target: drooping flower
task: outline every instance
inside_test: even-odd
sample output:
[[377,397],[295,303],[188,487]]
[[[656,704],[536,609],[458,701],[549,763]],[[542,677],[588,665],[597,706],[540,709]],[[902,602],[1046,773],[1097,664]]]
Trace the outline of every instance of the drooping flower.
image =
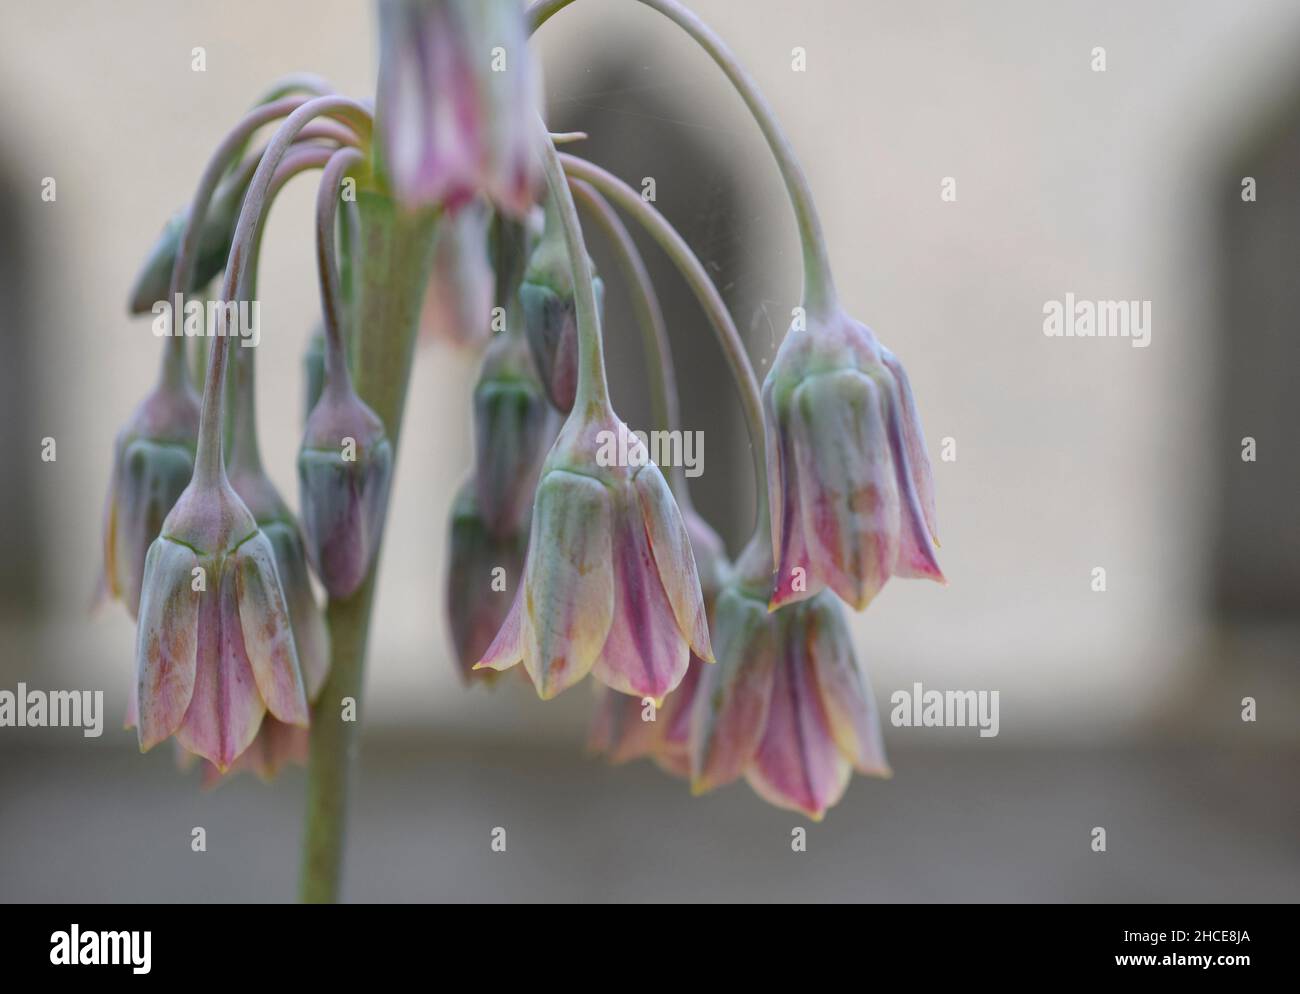
[[[523,309],[524,330],[537,368],[552,404],[561,412],[567,414],[573,407],[578,381],[578,337],[573,273],[561,225],[552,205],[548,200],[545,228],[541,239],[530,256],[519,291],[519,299]],[[599,276],[592,277],[598,311],[603,307],[603,282]]]
[[136,716],[140,747],[146,750],[173,735],[184,749],[206,759],[223,772],[251,745],[267,712],[285,723],[306,726],[308,715],[305,689],[272,545],[224,477],[212,484],[191,483],[164,522],[162,533],[150,548],[141,597],[136,654]]
[[516,0],[384,0],[380,5],[380,67],[376,121],[387,171],[398,199],[411,207],[438,206],[454,209],[482,194],[501,210],[519,218],[534,203],[540,175],[529,140],[539,109],[537,70],[529,53],[522,5]]
[[461,348],[478,350],[492,338],[491,313],[494,279],[488,252],[488,233],[490,216],[485,204],[476,201],[442,215],[437,225],[433,251],[433,259],[420,318],[421,333],[432,340]]
[[[676,687],[685,675],[691,650],[706,661],[712,661],[707,622],[695,562],[682,517],[659,468],[650,460],[644,446],[608,408],[597,406],[568,418],[545,464],[535,497],[524,578],[505,623],[478,666],[504,670],[522,661],[540,697],[550,699],[591,672],[605,685],[624,693],[660,699]],[[608,456],[627,452],[626,465]]]
[[479,509],[476,496],[477,490],[472,480],[461,487],[454,504],[450,528],[450,555],[447,577],[447,616],[462,682],[489,680],[497,675],[491,670],[473,668],[487,650],[505,621],[522,578],[528,533],[527,520],[519,522],[513,531],[500,532],[490,529]]
[[298,461],[303,533],[309,560],[331,597],[344,599],[356,591],[367,576],[381,541],[393,463],[392,449],[381,419],[363,403],[346,380],[328,381],[307,422]]
[[[664,700],[661,707],[650,709],[644,699],[597,686],[597,698],[588,739],[588,748],[607,757],[611,763],[620,763],[643,757],[650,757],[665,771],[684,778],[690,775],[689,742],[691,714],[703,671],[709,665],[692,652],[686,673],[681,682]],[[721,538],[685,500],[679,505],[695,560],[706,611],[712,620],[716,598],[730,570]]]
[[123,601],[132,617],[136,617],[145,569],[146,556],[165,519],[188,484],[193,473],[199,418],[198,398],[187,385],[160,385],[139,406],[115,439],[111,477],[105,505],[103,592]]
[[835,319],[789,331],[762,386],[767,439],[771,525],[777,570],[771,602],[772,608],[811,597],[827,586],[856,609],[864,608],[892,575],[945,581],[935,556],[937,543],[932,476],[915,404],[904,368],[867,328],[840,313]]
[[769,613],[763,589],[736,579],[722,591],[715,609],[715,640],[719,664],[704,671],[696,694],[691,726],[691,772],[693,792],[701,793],[744,776],[758,794],[774,805],[803,812],[818,820],[841,798],[853,769],[872,776],[889,776],[874,699],[865,673],[858,664],[838,600],[826,592]]

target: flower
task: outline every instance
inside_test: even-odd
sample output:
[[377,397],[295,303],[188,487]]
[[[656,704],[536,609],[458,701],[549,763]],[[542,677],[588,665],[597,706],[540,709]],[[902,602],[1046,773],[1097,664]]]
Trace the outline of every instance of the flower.
[[773,608],[813,596],[827,586],[858,610],[866,606],[892,574],[945,581],[936,559],[937,542],[931,469],[910,384],[900,363],[866,327],[841,314],[831,320],[792,330],[784,340],[763,385],[763,399],[768,454],[771,527],[778,569],[769,605]]
[[457,210],[444,213],[438,223],[434,238],[433,259],[420,319],[422,333],[433,340],[471,349],[481,348],[492,336],[491,313],[494,278],[488,254],[488,236],[489,214],[484,204],[473,202]]
[[198,399],[187,385],[178,389],[165,386],[155,390],[141,403],[115,440],[112,473],[105,505],[103,589],[107,595],[123,601],[132,617],[136,617],[145,569],[146,556],[165,519],[193,475],[199,415]]
[[[709,665],[692,652],[686,673],[678,687],[665,698],[661,707],[649,711],[644,700],[600,686],[588,738],[588,749],[605,754],[612,764],[649,756],[665,771],[680,777],[688,777],[690,772],[689,751],[690,718],[703,669]],[[695,560],[706,611],[711,619],[716,598],[730,570],[722,540],[686,500],[681,502],[680,508]]]
[[298,461],[303,533],[309,560],[331,597],[344,599],[356,592],[368,574],[381,540],[394,456],[381,419],[354,393],[349,383],[328,381],[307,422]]
[[475,670],[475,664],[486,652],[506,619],[522,576],[527,544],[528,531],[526,521],[503,534],[489,528],[477,505],[477,490],[472,479],[462,486],[454,502],[450,530],[450,554],[446,590],[447,617],[462,680],[467,683],[476,678],[480,681],[497,676],[492,670]]
[[[658,467],[650,462],[644,446],[608,408],[596,407],[569,417],[545,463],[535,497],[524,579],[505,622],[478,666],[504,670],[522,661],[540,697],[548,700],[591,673],[616,691],[659,700],[682,681],[691,651],[712,662],[707,621],[694,559],[682,516]],[[628,452],[627,466],[605,457],[611,452]]]
[[528,514],[541,467],[557,429],[556,418],[534,368],[526,341],[512,329],[496,335],[489,347],[473,397],[475,448],[475,480],[478,510],[491,533],[503,536],[518,531]]
[[744,775],[755,791],[772,805],[804,812],[817,821],[842,797],[853,768],[866,775],[889,776],[873,695],[867,677],[858,664],[839,602],[827,592],[769,613],[761,589],[736,581],[721,592],[715,611],[718,664],[703,671],[691,719],[691,790],[700,794]]
[[308,715],[305,689],[271,544],[224,477],[211,486],[192,482],[169,514],[147,557],[137,633],[135,706],[139,743],[144,751],[173,735],[185,750],[203,757],[224,773],[251,744],[267,713],[288,724],[307,726]]
[[481,194],[511,216],[522,216],[534,202],[540,174],[529,142],[539,109],[537,73],[529,53],[522,5],[516,0],[384,0],[380,5],[380,67],[377,107],[377,123],[385,165],[398,199],[412,207],[440,205],[453,209]]
[[[537,368],[552,404],[561,412],[566,414],[573,408],[578,378],[578,340],[573,272],[559,219],[551,212],[549,203],[543,236],[529,258],[519,291],[519,299],[523,309],[524,330]],[[603,282],[599,276],[592,276],[598,311],[603,308]]]

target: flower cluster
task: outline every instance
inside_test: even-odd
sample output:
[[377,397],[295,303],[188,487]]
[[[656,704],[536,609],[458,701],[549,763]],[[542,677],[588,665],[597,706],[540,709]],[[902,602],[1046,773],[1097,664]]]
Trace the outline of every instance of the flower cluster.
[[[309,356],[308,409],[298,461],[298,518],[261,470],[253,397],[253,355],[220,334],[195,357],[180,336],[169,338],[159,383],[118,437],[106,510],[104,589],[139,617],[132,716],[142,750],[173,737],[184,755],[207,761],[209,782],[239,768],[271,776],[285,760],[305,757],[314,704],[337,689],[357,691],[375,565],[382,542],[414,335],[483,354],[473,398],[474,462],[452,508],[446,603],[458,673],[469,684],[518,666],[544,700],[592,675],[601,687],[590,743],[616,762],[646,755],[702,793],[743,776],[765,800],[819,818],[842,797],[851,773],[889,775],[872,691],[845,622],[845,605],[863,610],[892,575],[939,580],[933,482],[916,403],[901,362],[839,306],[808,185],[764,102],[720,40],[676,0],[650,2],[702,44],[760,118],[791,197],[802,241],[805,298],[761,388],[713,282],[683,240],[653,208],[595,165],[558,152],[539,115],[539,78],[527,47],[528,31],[565,5],[549,3],[527,15],[516,0],[380,0],[380,76],[374,110],[306,77],[275,87],[220,144],[190,206],[166,227],[130,294],[133,312],[155,311],[151,301],[200,294],[219,273],[223,320],[254,295],[262,220],[279,188],[298,172],[321,168],[316,234],[323,330]],[[719,537],[692,507],[682,472],[656,465],[614,410],[603,366],[602,282],[588,257],[579,202],[606,236],[639,313],[659,427],[678,428],[672,365],[652,284],[615,205],[645,225],[695,290],[732,366],[753,444],[759,505],[754,535],[732,564]],[[314,768],[346,753],[312,739]],[[629,457],[612,465],[597,454],[611,437]],[[312,574],[326,594],[333,631],[313,590]],[[277,128],[262,148],[248,152],[265,124]]]

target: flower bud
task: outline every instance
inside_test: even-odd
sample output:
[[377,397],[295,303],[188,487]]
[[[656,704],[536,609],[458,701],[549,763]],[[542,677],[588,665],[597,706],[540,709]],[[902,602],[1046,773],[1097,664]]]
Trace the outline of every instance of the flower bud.
[[513,532],[497,533],[489,528],[478,508],[474,484],[470,480],[460,490],[454,503],[450,529],[450,557],[447,576],[447,617],[462,681],[467,683],[497,676],[492,670],[474,670],[475,664],[487,650],[506,618],[522,578],[528,531],[526,522],[517,526]]
[[420,318],[421,332],[432,340],[470,349],[479,349],[492,337],[491,313],[494,279],[488,253],[489,212],[482,203],[472,202],[454,211],[445,212],[438,222],[434,237],[433,259]]
[[[244,187],[228,183],[216,192],[201,224],[194,260],[193,274],[188,287],[181,289],[187,294],[202,290],[225,266],[242,202]],[[188,218],[188,210],[181,210],[171,217],[151,248],[130,292],[128,307],[131,314],[149,314],[157,301],[170,301],[170,285],[175,263]]]
[[482,193],[511,216],[522,216],[534,202],[539,183],[539,170],[531,144],[539,109],[537,72],[528,50],[523,8],[517,0],[383,0],[380,5],[380,66],[376,123],[385,166],[397,198],[411,207],[442,205],[453,209]]
[[113,598],[122,600],[133,618],[137,614],[147,552],[160,531],[166,517],[189,482],[193,473],[199,409],[197,399],[191,392],[162,388],[151,393],[140,405],[115,439],[112,471],[105,507],[103,591]]
[[[658,467],[650,462],[643,445],[611,411],[592,409],[569,418],[547,459],[535,497],[524,578],[505,623],[478,666],[506,669],[522,661],[540,696],[547,700],[592,672],[603,683],[620,692],[660,700],[683,680],[691,651],[706,661],[712,660],[707,621],[693,555],[680,512]],[[599,453],[630,452],[629,466]]]
[[331,390],[328,386],[308,419],[298,461],[303,533],[309,560],[332,598],[345,598],[357,591],[369,572],[381,540],[394,455],[381,420],[348,387]]
[[778,568],[771,607],[807,598],[828,587],[855,608],[864,608],[892,574],[945,581],[937,563],[934,501],[930,465],[908,379],[897,359],[877,342],[868,328],[842,315],[788,333],[764,382],[763,398],[768,454],[771,527]]
[[489,348],[474,394],[475,480],[478,508],[487,527],[493,534],[506,535],[518,532],[528,516],[541,467],[557,429],[557,419],[534,369],[528,346],[521,335],[508,331],[495,336]]
[[[553,225],[532,254],[519,291],[519,298],[523,309],[524,329],[536,366],[551,402],[562,414],[572,409],[576,392],[578,371],[576,307],[572,271],[563,238],[550,233],[556,229]],[[598,310],[603,309],[603,282],[599,276],[592,276]]]
[[162,533],[150,548],[141,596],[136,655],[136,715],[139,743],[145,751],[173,734],[184,749],[208,760],[224,773],[251,744],[267,712],[285,723],[307,726],[307,700],[272,545],[228,483],[223,480],[212,486],[190,485],[166,519]]

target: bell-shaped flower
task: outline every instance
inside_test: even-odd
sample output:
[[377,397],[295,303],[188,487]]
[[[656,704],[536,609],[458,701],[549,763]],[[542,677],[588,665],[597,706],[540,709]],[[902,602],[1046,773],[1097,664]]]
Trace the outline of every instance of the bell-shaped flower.
[[701,793],[744,776],[760,796],[777,806],[798,810],[817,820],[841,798],[853,769],[867,775],[889,776],[874,699],[866,676],[857,661],[839,602],[827,592],[769,613],[763,589],[737,580],[722,591],[716,607],[714,637],[719,662],[702,673],[691,721],[691,772],[693,792]]
[[[664,699],[661,707],[651,707],[645,699],[627,695],[599,685],[588,740],[589,750],[605,755],[612,764],[643,757],[652,758],[665,772],[685,778],[690,774],[689,737],[694,700],[704,670],[708,665],[692,652],[687,671],[680,684]],[[694,556],[706,611],[711,619],[716,599],[730,571],[722,540],[686,500],[679,505]]]
[[475,480],[478,510],[490,532],[499,535],[516,534],[527,519],[542,464],[556,434],[558,418],[547,400],[523,336],[510,328],[492,338],[473,397],[475,448]]
[[[543,236],[531,254],[519,291],[519,299],[523,309],[524,329],[536,366],[551,402],[561,413],[568,413],[573,407],[578,382],[578,341],[575,294],[572,271],[560,223],[551,211],[549,203]],[[597,275],[592,280],[598,309],[603,308],[603,281]]]
[[460,490],[454,503],[450,528],[450,552],[446,588],[447,617],[462,682],[482,681],[497,676],[492,670],[474,670],[475,664],[482,658],[505,621],[522,578],[528,533],[526,521],[517,524],[514,530],[502,533],[491,529],[479,509],[473,481],[468,481]]
[[435,341],[473,350],[481,348],[492,337],[491,314],[494,277],[488,253],[488,232],[490,216],[485,204],[476,201],[453,211],[445,212],[439,220],[434,235],[433,257],[420,318],[421,334]]
[[199,415],[198,397],[187,387],[160,386],[142,402],[116,437],[109,487],[105,504],[103,593],[123,602],[133,618],[137,614],[147,552],[161,530],[162,524],[193,475]]
[[386,170],[398,199],[411,207],[440,206],[455,208],[482,194],[512,216],[522,216],[534,202],[541,174],[529,141],[540,106],[537,71],[529,52],[523,6],[518,0],[382,0],[380,7],[380,63],[376,124]]
[[192,482],[164,523],[162,533],[150,548],[141,598],[136,654],[135,714],[141,748],[146,750],[173,735],[185,750],[206,759],[223,772],[251,745],[267,713],[289,724],[307,726],[308,707],[287,607],[276,569],[274,549],[224,477],[210,486]]
[[813,596],[827,586],[856,609],[864,608],[892,575],[945,580],[936,559],[937,540],[931,470],[910,385],[900,362],[862,325],[840,313],[834,320],[793,329],[784,340],[763,385],[763,401],[768,455],[769,501],[777,571],[770,603],[773,608]]
[[645,447],[609,409],[598,405],[569,417],[544,465],[534,503],[524,578],[505,623],[478,666],[506,669],[522,661],[540,697],[549,699],[592,672],[599,681],[623,693],[660,700],[677,686],[686,673],[690,652],[712,662],[707,620],[691,545],[682,517],[659,468],[650,461]]
[[381,419],[357,397],[349,384],[340,379],[337,385],[329,381],[308,419],[298,461],[302,529],[309,561],[332,598],[345,598],[356,592],[368,574],[381,541],[394,456]]

